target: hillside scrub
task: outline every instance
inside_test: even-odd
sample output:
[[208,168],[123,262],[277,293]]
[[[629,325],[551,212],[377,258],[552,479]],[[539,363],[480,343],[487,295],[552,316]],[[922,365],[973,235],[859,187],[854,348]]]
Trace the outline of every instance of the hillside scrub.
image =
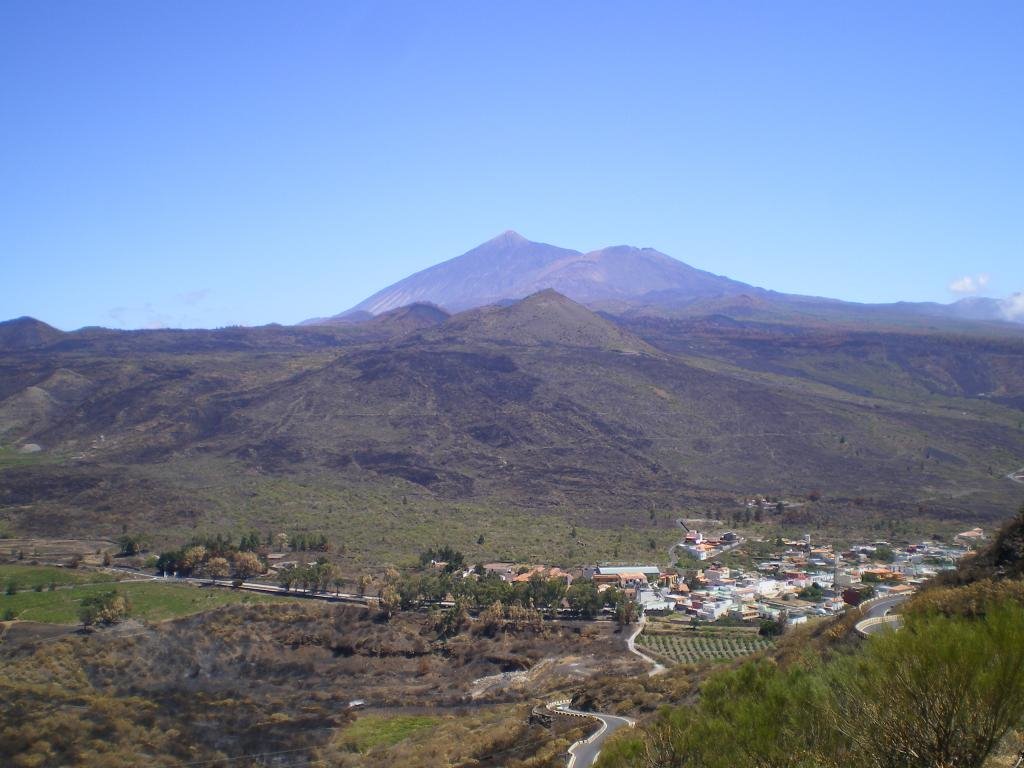
[[1024,607],[1008,600],[986,606],[983,619],[928,612],[909,614],[904,630],[872,639],[857,651],[825,662],[808,660],[783,667],[770,660],[759,660],[711,676],[702,688],[699,702],[693,707],[666,708],[648,728],[622,737],[602,752],[599,768],[729,768],[740,765],[786,768],[845,766],[856,768],[981,768],[1008,732],[1024,722]]
[[[47,449],[31,455],[0,448],[7,528],[13,534],[116,538],[127,526],[157,550],[202,529],[277,532],[287,525],[299,550],[320,547],[320,532],[366,562],[397,563],[412,557],[437,535],[436,520],[443,514],[446,539],[473,561],[525,559],[568,563],[644,557],[682,509],[700,509],[736,521],[736,497],[751,488],[774,498],[805,499],[778,509],[739,510],[744,523],[802,529],[832,525],[851,534],[867,530],[949,532],[955,524],[993,521],[1020,487],[998,479],[1024,450],[1018,403],[1022,390],[1021,340],[916,333],[869,333],[755,324],[599,316],[563,300],[543,300],[471,315],[398,342],[370,326],[69,334],[47,347],[8,350],[4,362],[10,385],[0,411],[0,431],[9,447],[38,439]],[[50,404],[45,414],[24,406],[40,397]],[[599,343],[579,345],[578,329]]]
[[[563,735],[526,722],[534,699],[596,670],[632,670],[610,625],[505,622],[491,634],[462,629],[449,636],[440,632],[431,613],[402,612],[386,622],[372,609],[299,601],[227,606],[155,625],[138,620],[138,593],[131,592],[135,625],[130,633],[73,634],[46,644],[0,643],[0,764],[25,767],[176,765],[200,761],[214,765],[254,753],[294,750],[288,764],[320,756],[336,766],[407,765],[434,766],[448,764],[428,756],[450,755],[453,765],[498,752],[501,765],[514,765]],[[409,719],[348,730],[353,721],[382,712],[387,716],[438,717],[438,730],[404,727],[425,722]],[[524,671],[522,686],[503,686],[503,672]],[[364,699],[373,712],[357,712],[348,707],[352,699]],[[215,591],[154,584],[184,594]]]

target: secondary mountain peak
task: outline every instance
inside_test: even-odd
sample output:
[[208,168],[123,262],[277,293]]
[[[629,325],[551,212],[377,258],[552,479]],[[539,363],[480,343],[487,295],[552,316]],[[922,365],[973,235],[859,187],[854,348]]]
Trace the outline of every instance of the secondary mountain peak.
[[453,317],[435,332],[447,338],[454,336],[465,339],[531,346],[557,346],[595,348],[637,354],[658,354],[655,350],[637,337],[553,289],[544,289],[510,305],[500,306],[494,305],[465,312]]
[[369,327],[387,330],[394,334],[406,333],[433,327],[446,321],[449,317],[449,313],[430,303],[418,302],[380,314],[367,323]]
[[0,349],[11,350],[18,350],[47,345],[59,340],[64,336],[63,332],[43,322],[28,316],[23,316],[12,320],[0,322]]

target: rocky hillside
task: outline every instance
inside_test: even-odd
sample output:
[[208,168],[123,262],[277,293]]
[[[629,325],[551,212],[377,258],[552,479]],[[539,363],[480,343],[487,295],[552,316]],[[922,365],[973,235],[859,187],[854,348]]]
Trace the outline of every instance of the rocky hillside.
[[[745,322],[625,321],[599,315],[551,291],[508,306],[475,310],[449,317],[433,306],[401,310],[355,326],[134,332],[88,331],[64,334],[50,345],[4,354],[0,365],[0,521],[18,531],[115,533],[137,520],[177,536],[192,529],[280,525],[280,521],[345,532],[354,548],[415,547],[418,528],[443,508],[453,535],[477,540],[481,525],[517,547],[530,545],[521,535],[532,523],[622,532],[688,508],[729,512],[743,496],[762,493],[821,502],[795,504],[785,517],[793,526],[872,515],[888,520],[922,516],[963,521],[991,519],[1017,503],[1020,488],[1004,476],[1024,465],[1023,344],[1009,339],[830,332]],[[389,537],[374,536],[385,510]],[[27,442],[43,447],[34,455],[16,453]]]

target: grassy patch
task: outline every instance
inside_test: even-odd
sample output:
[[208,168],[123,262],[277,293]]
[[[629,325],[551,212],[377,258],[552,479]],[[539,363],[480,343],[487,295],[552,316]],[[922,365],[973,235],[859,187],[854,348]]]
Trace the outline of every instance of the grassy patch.
[[[153,621],[159,621],[188,615],[231,604],[279,601],[288,599],[265,595],[214,588],[200,588],[184,584],[173,584],[154,582],[131,582],[117,585],[117,589],[127,595],[131,605],[130,617]],[[108,584],[87,584],[49,592],[23,592],[13,595],[0,595],[0,616],[12,610],[15,617],[21,620],[60,624],[76,624],[79,619],[78,614],[82,599],[113,588]]]
[[9,582],[13,581],[17,584],[19,589],[30,589],[40,585],[45,587],[51,584],[59,586],[94,583],[107,583],[119,580],[118,574],[86,570],[79,570],[50,566],[39,566],[15,564],[0,565],[0,585],[6,586]]
[[342,733],[342,741],[362,753],[378,746],[390,746],[396,744],[417,733],[435,727],[439,722],[438,718],[426,716],[400,716],[388,717],[376,715],[368,715],[359,718]]
[[29,453],[22,453],[14,449],[7,447],[0,447],[0,471],[9,468],[55,463],[55,460],[52,455],[43,452]]

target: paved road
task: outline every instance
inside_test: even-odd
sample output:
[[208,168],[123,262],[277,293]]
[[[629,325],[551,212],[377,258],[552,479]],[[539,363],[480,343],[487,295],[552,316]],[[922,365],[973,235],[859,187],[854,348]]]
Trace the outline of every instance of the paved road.
[[1007,478],[1016,483],[1024,484],[1024,466],[1018,470],[1007,475]]
[[887,615],[891,609],[903,602],[909,597],[906,595],[897,595],[881,599],[876,602],[872,603],[864,614],[865,618],[875,618]]
[[155,581],[161,581],[169,583],[185,583],[205,587],[213,586],[306,598],[322,600],[333,602],[354,602],[362,604],[371,604],[377,602],[379,598],[348,593],[316,592],[294,587],[288,590],[278,585],[255,582],[244,582],[236,588],[231,580],[190,577],[171,577],[155,576],[150,573],[123,568],[110,567],[105,569],[112,572],[131,575]]
[[864,611],[864,619],[857,626],[857,630],[865,635],[873,635],[898,629],[902,626],[902,622],[893,617],[894,621],[890,622],[874,622],[867,626],[862,626],[866,620],[887,617],[892,609],[907,599],[908,595],[899,595],[880,599],[872,604]]
[[583,716],[599,720],[601,724],[599,729],[586,739],[577,742],[569,748],[570,757],[567,768],[588,768],[595,763],[606,739],[618,730],[624,727],[631,727],[635,725],[635,719],[599,713],[576,710],[564,704],[557,704],[548,707],[554,711],[576,716]]

